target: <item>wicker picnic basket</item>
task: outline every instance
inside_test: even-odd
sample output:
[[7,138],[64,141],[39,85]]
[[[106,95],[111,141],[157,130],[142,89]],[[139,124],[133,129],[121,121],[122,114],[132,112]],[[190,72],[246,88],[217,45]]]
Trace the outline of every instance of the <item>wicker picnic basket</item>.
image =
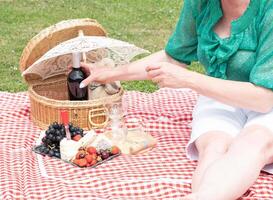
[[[54,76],[45,80],[44,80],[39,76],[35,74],[28,74],[24,76],[24,78],[28,85],[28,91],[30,100],[31,118],[36,125],[45,130],[49,124],[55,121],[60,122],[60,112],[66,109],[69,113],[69,119],[74,124],[85,129],[100,128],[106,124],[108,120],[106,113],[106,104],[116,102],[120,102],[123,94],[123,88],[118,93],[110,96],[110,97],[84,101],[68,101],[67,77],[65,72],[64,74]],[[45,53],[52,48],[64,41],[68,40],[77,36],[80,30],[85,34],[83,35],[96,36],[106,36],[106,32],[100,24],[96,20],[90,19],[74,19],[72,20],[63,21],[47,28],[43,30],[29,41],[22,54],[20,61],[20,70],[22,73]]]

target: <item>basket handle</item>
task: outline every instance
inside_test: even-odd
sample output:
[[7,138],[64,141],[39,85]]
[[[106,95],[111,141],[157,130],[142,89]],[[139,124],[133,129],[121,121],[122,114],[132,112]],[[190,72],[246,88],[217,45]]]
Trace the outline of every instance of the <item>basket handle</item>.
[[[89,128],[91,129],[93,127],[101,128],[105,126],[109,121],[109,116],[105,114],[97,114],[92,116],[92,112],[97,111],[102,111],[103,109],[104,113],[107,113],[107,108],[103,107],[104,108],[98,108],[89,110],[88,117],[89,126],[90,126]],[[102,123],[96,123],[91,119],[94,117],[98,117],[100,116],[105,116],[105,121]]]

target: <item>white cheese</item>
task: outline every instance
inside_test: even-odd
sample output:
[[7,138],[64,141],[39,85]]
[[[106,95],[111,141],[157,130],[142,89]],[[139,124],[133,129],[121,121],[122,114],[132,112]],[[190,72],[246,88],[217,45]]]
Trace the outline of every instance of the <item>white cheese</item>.
[[64,161],[69,161],[73,159],[76,154],[77,154],[78,150],[80,147],[79,143],[73,140],[67,140],[67,138],[63,138],[65,139],[62,139],[60,143],[60,147],[61,159],[66,160]]

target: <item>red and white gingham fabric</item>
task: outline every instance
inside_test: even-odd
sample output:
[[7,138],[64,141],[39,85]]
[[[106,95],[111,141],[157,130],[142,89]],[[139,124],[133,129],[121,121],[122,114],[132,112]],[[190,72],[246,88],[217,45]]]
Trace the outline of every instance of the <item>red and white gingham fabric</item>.
[[[39,137],[40,131],[29,119],[29,100],[26,93],[10,93],[0,92],[0,171],[0,199],[127,199],[144,199],[148,200],[157,199],[178,199],[190,192],[191,175],[197,163],[187,160],[185,153],[185,147],[190,135],[191,114],[198,95],[191,90],[180,90],[162,89],[157,92],[150,94],[135,92],[127,92],[124,97],[128,105],[128,116],[139,118],[144,122],[146,130],[150,132],[158,141],[158,146],[146,154],[134,156],[120,156],[95,168],[88,168],[84,169],[73,166],[60,160],[41,156],[34,153],[31,149]],[[273,176],[262,172],[257,181],[241,199],[273,199]]]

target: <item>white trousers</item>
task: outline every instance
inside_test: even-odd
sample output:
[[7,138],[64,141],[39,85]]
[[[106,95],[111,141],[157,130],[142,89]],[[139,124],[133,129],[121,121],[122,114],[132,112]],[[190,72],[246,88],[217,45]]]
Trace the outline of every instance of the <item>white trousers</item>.
[[[198,160],[198,152],[195,143],[196,139],[203,134],[210,131],[222,131],[230,135],[235,138],[240,132],[244,128],[252,124],[264,126],[268,128],[273,132],[273,110],[266,114],[262,113],[255,112],[250,110],[239,108],[227,105],[219,102],[215,100],[204,96],[200,96],[194,109],[193,113],[193,117],[191,138],[186,148],[187,155],[189,159],[194,160]],[[273,164],[265,166],[263,170],[272,174],[273,174]]]

